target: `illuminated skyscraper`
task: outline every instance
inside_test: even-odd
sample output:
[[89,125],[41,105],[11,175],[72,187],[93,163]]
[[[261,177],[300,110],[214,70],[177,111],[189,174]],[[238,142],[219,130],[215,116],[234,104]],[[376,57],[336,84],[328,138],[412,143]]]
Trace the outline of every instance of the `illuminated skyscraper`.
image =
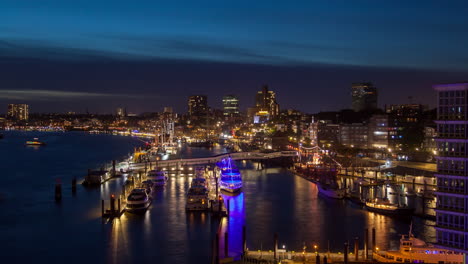
[[25,104],[10,104],[8,105],[7,116],[8,118],[18,120],[24,120],[24,121],[28,120],[29,116],[29,105]]
[[263,86],[262,90],[257,92],[255,99],[255,105],[257,109],[257,113],[264,114],[268,115],[273,118],[279,115],[279,105],[276,101],[276,96],[275,92],[271,91],[268,90],[268,86],[264,85],[266,86]]
[[438,156],[436,156],[437,164],[437,172],[435,175],[437,179],[437,186],[436,225],[437,245],[450,250],[454,250],[465,253],[465,262],[467,257],[468,249],[468,148],[468,118],[467,114],[468,94],[468,83],[461,83],[459,84],[447,84],[433,86],[438,94],[438,113],[436,122],[438,135],[436,139],[437,145]]
[[207,96],[203,95],[193,95],[195,96],[190,96],[188,102],[188,112],[190,116],[203,116],[207,115],[208,111]]
[[352,109],[357,112],[358,111],[373,109],[377,109],[377,88],[371,83],[352,83]]
[[223,115],[227,117],[231,117],[238,116],[239,114],[239,99],[234,95],[227,95],[223,97]]
[[116,110],[116,115],[119,117],[126,117],[127,115],[126,108],[118,107]]

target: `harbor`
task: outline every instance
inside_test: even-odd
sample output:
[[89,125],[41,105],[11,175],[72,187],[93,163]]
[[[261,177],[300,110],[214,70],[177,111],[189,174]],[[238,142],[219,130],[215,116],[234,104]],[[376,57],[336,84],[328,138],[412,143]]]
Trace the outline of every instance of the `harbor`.
[[[213,255],[213,242],[216,238],[216,232],[220,233],[220,261],[224,260],[224,234],[228,233],[228,257],[235,259],[254,255],[259,250],[265,253],[272,249],[274,232],[278,234],[280,249],[284,245],[288,252],[302,252],[305,242],[309,256],[313,258],[312,246],[317,245],[321,252],[329,246],[331,252],[343,252],[343,243],[362,236],[364,229],[376,228],[376,240],[382,249],[398,248],[399,234],[407,233],[411,220],[397,219],[363,210],[347,200],[333,200],[318,196],[318,190],[315,184],[295,175],[287,168],[261,165],[261,160],[239,160],[235,162],[242,176],[242,191],[235,195],[219,192],[230,211],[223,217],[211,216],[210,212],[186,211],[187,194],[199,165],[186,165],[183,170],[169,168],[166,186],[155,191],[151,204],[144,214],[123,213],[111,221],[102,217],[102,200],[105,200],[104,213],[111,209],[111,195],[116,195],[114,208],[118,208],[118,198],[128,176],[115,177],[93,188],[76,185],[76,193],[72,193],[71,180],[76,177],[79,183],[85,178],[88,168],[100,168],[103,161],[116,160],[117,170],[121,159],[128,156],[128,151],[134,151],[132,147],[120,150],[120,156],[97,157],[94,162],[95,166],[85,163],[78,168],[67,166],[49,175],[61,175],[62,197],[60,202],[56,204],[51,188],[55,182],[54,178],[42,187],[43,193],[37,198],[39,202],[55,205],[45,207],[35,202],[40,218],[36,215],[37,226],[45,221],[58,230],[67,229],[70,225],[76,227],[68,235],[74,236],[76,242],[70,242],[69,247],[89,240],[87,250],[98,260],[122,263],[129,261],[144,261],[156,257],[163,263],[211,263]],[[72,134],[67,136],[58,135],[53,138],[40,137],[55,144],[48,144],[47,148],[32,151],[46,155],[49,149],[58,147],[66,141],[75,154],[78,148],[89,151],[80,145],[94,145],[93,140],[132,140],[128,138],[105,135],[88,135],[76,134],[76,141]],[[414,234],[426,241],[434,241],[433,222],[413,217]],[[179,153],[186,158],[206,156],[206,149],[182,147]],[[246,245],[249,254],[243,255],[242,230],[244,226],[247,230]],[[212,157],[227,151],[219,146],[209,151]],[[32,237],[32,241],[38,241],[44,238],[40,232]],[[56,241],[63,241],[66,237],[56,234],[52,237]],[[156,164],[148,161],[147,170],[155,169]],[[14,216],[10,214],[2,221],[12,221]],[[11,203],[2,202],[3,208],[10,208]],[[16,236],[22,237],[30,234],[14,232]],[[64,257],[71,252],[66,250],[60,254]],[[138,170],[133,170],[134,177],[138,179]],[[75,262],[84,261],[84,257],[77,257]],[[2,201],[12,201],[8,194]],[[56,248],[60,245],[51,241],[51,246]],[[112,162],[108,162],[106,171],[112,166]],[[334,226],[326,224],[333,220]],[[8,232],[6,238],[14,236]],[[61,161],[55,155],[53,160]],[[121,208],[125,207],[121,199]],[[35,181],[43,182],[44,178]]]

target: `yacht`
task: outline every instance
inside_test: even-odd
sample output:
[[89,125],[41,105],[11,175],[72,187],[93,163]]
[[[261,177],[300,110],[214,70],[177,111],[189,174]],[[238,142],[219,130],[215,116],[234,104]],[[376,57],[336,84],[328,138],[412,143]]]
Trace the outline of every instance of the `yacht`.
[[25,145],[36,146],[41,146],[46,145],[46,143],[41,141],[40,142],[38,138],[33,138],[35,139],[26,141]]
[[157,187],[164,186],[166,183],[168,178],[167,176],[167,172],[162,170],[152,170],[148,172],[147,177],[149,181],[150,179],[153,183],[155,187]]
[[240,172],[237,167],[233,163],[231,157],[226,158],[228,159],[223,159],[222,161],[218,163],[218,167],[220,168],[220,180],[219,178],[220,185],[220,189],[227,192],[232,193],[236,193],[241,191],[242,185],[242,180]]
[[154,189],[154,183],[150,180],[146,180],[141,183],[141,188],[147,189],[146,190],[149,195],[150,193],[151,195],[151,193]]
[[463,254],[458,252],[440,248],[438,248],[414,237],[410,230],[409,235],[402,235],[400,241],[400,248],[396,251],[378,251],[373,253],[373,259],[379,262],[396,263],[440,263],[463,264]]
[[391,203],[387,200],[383,200],[375,199],[370,201],[366,201],[365,206],[367,210],[378,213],[387,215],[396,216],[410,216],[414,213],[414,208],[412,208],[405,206],[400,206],[399,204],[395,204]]
[[194,178],[192,181],[191,186],[188,192],[187,197],[186,210],[189,211],[203,211],[208,209],[209,205],[209,199],[207,186],[206,181],[204,178]]
[[138,189],[133,189],[127,198],[126,211],[133,213],[145,212],[150,205],[151,201],[146,189],[142,188],[136,188]]
[[331,185],[327,184],[317,183],[317,185],[319,193],[320,194],[327,197],[335,199],[342,199],[344,198],[346,194],[346,190],[342,188],[335,187]]

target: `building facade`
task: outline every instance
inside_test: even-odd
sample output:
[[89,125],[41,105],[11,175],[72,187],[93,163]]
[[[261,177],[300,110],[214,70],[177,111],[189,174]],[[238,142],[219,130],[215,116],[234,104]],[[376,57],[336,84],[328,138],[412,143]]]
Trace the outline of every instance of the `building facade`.
[[223,103],[223,115],[226,117],[234,117],[239,116],[239,100],[237,96],[233,95],[227,95],[222,98]]
[[255,99],[255,104],[256,110],[259,116],[264,116],[268,115],[270,119],[271,118],[276,118],[279,114],[279,105],[276,101],[276,96],[275,92],[269,90],[267,85],[266,87],[266,85],[262,87],[262,90],[257,92]]
[[368,125],[361,123],[353,123],[351,124],[341,124],[339,130],[340,140],[340,144],[347,147],[360,148],[364,149],[368,148]]
[[7,118],[17,120],[23,121],[27,121],[29,118],[29,105],[25,104],[10,104],[8,105],[7,114]]
[[373,86],[373,84],[369,82],[365,83],[352,83],[352,109],[357,112],[359,111],[377,109],[377,100],[378,96],[377,92],[377,88]]
[[368,147],[376,149],[384,149],[388,148],[388,115],[374,115],[369,119],[368,128]]
[[424,127],[422,118],[424,109],[424,106],[420,104],[401,104],[399,105],[390,105],[386,110],[386,112],[389,116],[389,144],[392,149],[399,150],[413,151],[417,148],[421,147],[424,136]]
[[437,242],[438,246],[448,249],[468,253],[468,171],[467,167],[468,163],[468,135],[467,131],[468,127],[467,109],[468,101],[468,83],[463,83],[459,84],[447,84],[433,86],[438,95],[438,111],[436,120],[438,136],[436,139],[438,156],[436,156],[437,164],[437,185],[436,228]]
[[205,116],[209,113],[208,112],[207,96],[203,95],[194,95],[189,97],[188,102],[188,112],[190,116]]

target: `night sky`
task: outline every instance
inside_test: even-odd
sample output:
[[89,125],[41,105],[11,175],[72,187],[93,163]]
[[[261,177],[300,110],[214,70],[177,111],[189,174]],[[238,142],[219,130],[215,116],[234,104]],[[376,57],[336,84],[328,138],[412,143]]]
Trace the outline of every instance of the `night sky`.
[[5,112],[7,103],[30,103],[32,112],[66,111],[110,113],[118,106],[126,106],[129,112],[161,111],[164,106],[173,106],[178,112],[185,112],[187,97],[192,94],[207,94],[210,106],[220,107],[222,94],[239,94],[242,109],[253,105],[254,94],[264,84],[268,84],[277,94],[281,108],[294,108],[308,112],[350,108],[350,86],[352,82],[373,81],[379,90],[379,105],[411,102],[435,105],[435,95],[431,87],[433,83],[468,81],[468,1],[407,1],[348,0],[308,1],[153,1],[17,0],[1,0],[0,8],[0,113]]

